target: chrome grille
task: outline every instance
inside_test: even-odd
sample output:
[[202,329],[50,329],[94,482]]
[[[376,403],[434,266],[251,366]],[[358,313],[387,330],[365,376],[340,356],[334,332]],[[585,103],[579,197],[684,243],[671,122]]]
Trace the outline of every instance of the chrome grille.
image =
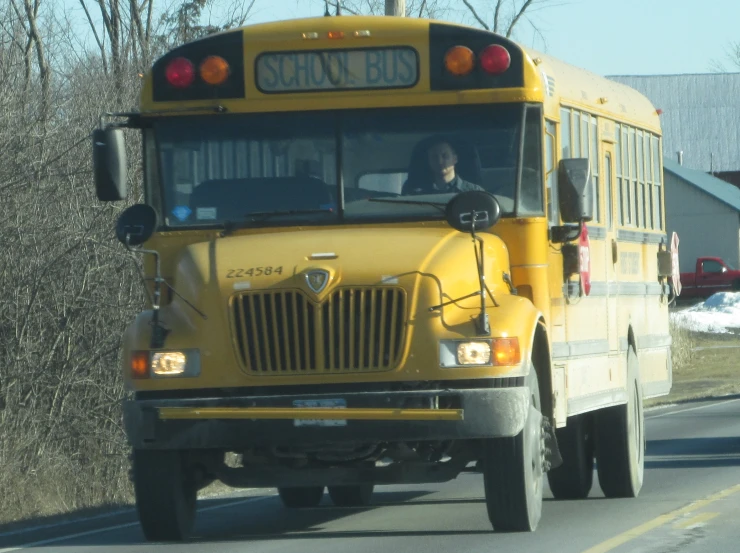
[[354,288],[340,288],[334,291],[320,304],[313,303],[301,290],[287,290],[246,292],[235,295],[232,300],[232,320],[237,351],[244,369],[251,374],[365,372],[389,370],[398,365],[403,349],[406,326],[406,296],[403,289],[392,287],[360,287]]

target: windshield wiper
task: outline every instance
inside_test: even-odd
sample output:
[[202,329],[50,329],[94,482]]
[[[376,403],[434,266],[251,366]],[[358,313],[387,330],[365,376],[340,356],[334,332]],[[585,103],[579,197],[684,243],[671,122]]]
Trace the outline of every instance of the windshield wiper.
[[399,200],[387,198],[371,198],[367,200],[372,202],[393,203],[403,204],[420,205],[425,205],[433,207],[438,209],[444,213],[447,203],[439,202],[422,201],[406,200]]
[[324,208],[322,209],[288,210],[283,210],[259,212],[254,212],[246,214],[247,219],[241,222],[227,221],[224,222],[224,229],[220,234],[221,237],[226,236],[235,230],[248,227],[254,224],[260,223],[276,216],[298,215],[324,213],[334,213],[333,208]]

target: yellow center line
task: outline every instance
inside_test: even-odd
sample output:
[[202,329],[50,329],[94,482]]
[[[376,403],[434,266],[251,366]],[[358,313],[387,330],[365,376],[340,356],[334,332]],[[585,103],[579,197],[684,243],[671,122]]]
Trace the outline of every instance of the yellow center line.
[[583,553],[605,553],[614,549],[650,531],[675,520],[682,516],[705,507],[717,501],[725,498],[740,491],[740,485],[736,485],[694,502],[684,507],[662,515],[615,536],[584,551]]
[[672,527],[679,529],[689,529],[695,526],[709,521],[715,518],[720,515],[720,513],[714,512],[706,512],[702,513],[683,521],[675,523]]

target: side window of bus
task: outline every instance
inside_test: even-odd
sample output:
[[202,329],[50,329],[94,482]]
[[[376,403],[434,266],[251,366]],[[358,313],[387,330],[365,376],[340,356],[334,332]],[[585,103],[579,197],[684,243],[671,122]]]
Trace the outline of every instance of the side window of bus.
[[557,187],[556,182],[557,172],[555,166],[555,140],[556,126],[554,122],[548,120],[546,123],[545,146],[546,166],[546,180],[548,208],[547,210],[549,223],[552,227],[560,224],[557,194]]
[[619,225],[636,227],[648,230],[660,230],[662,225],[661,187],[662,181],[659,146],[659,138],[646,131],[639,130],[626,125],[616,125],[615,137],[616,173],[616,189],[618,196],[617,212]]
[[590,163],[590,168],[594,189],[594,218],[593,222],[602,222],[601,209],[601,187],[599,165],[599,158],[600,160],[598,145],[599,145],[597,119],[591,115],[585,114],[583,116],[585,125],[588,129],[588,156]]
[[606,224],[609,229],[613,228],[612,203],[613,192],[612,187],[612,159],[611,154],[607,152],[604,159],[604,169],[605,191]]
[[624,176],[622,158],[622,130],[620,124],[615,124],[615,157],[616,169],[615,173],[616,177],[616,188],[618,197],[617,208],[617,220],[619,225],[624,225],[626,220],[625,215],[626,214],[625,199],[623,192],[623,180]]
[[661,201],[662,196],[661,192],[662,180],[662,166],[660,158],[660,139],[656,136],[651,136],[654,183],[653,194],[653,213],[654,217],[653,222],[653,228],[657,230],[662,230],[662,223],[663,211]]
[[529,215],[537,215],[544,214],[542,192],[541,125],[541,110],[537,107],[527,107],[525,123],[522,161],[521,192],[518,209],[518,214]]
[[589,160],[590,172],[594,188],[594,217],[593,222],[601,222],[601,208],[600,204],[601,196],[599,177],[598,132],[597,119],[590,114],[568,108],[561,108],[561,159],[580,158],[585,158]]

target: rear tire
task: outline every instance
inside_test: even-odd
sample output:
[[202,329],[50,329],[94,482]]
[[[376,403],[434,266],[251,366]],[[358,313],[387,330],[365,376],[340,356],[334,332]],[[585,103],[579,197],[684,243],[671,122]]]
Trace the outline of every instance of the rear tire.
[[279,488],[278,493],[285,507],[292,509],[309,508],[318,506],[322,499],[324,491],[324,487],[319,486],[315,487]]
[[184,452],[176,451],[144,450],[134,450],[132,458],[133,462],[133,482],[139,519],[145,538],[149,541],[182,541],[188,537],[194,525],[196,508],[197,492],[194,470],[187,466]]
[[593,484],[594,455],[593,434],[591,430],[590,419],[586,414],[568,418],[567,426],[556,430],[556,437],[563,460],[563,464],[547,473],[549,485],[553,496],[557,499],[583,499],[588,497]]
[[357,486],[329,486],[328,491],[333,504],[338,507],[354,507],[365,506],[369,504],[372,498],[374,488],[374,484],[364,484]]
[[600,486],[605,496],[611,498],[632,498],[638,496],[642,486],[644,477],[645,437],[644,429],[643,396],[637,355],[631,346],[628,352],[627,383],[628,404],[608,408],[595,413],[596,431],[596,459]]
[[527,379],[531,398],[528,416],[524,428],[517,436],[510,438],[499,438],[484,440],[483,447],[483,471],[486,503],[489,519],[495,531],[535,531],[541,517],[544,485],[543,461],[544,439],[539,390],[537,376],[533,366]]

